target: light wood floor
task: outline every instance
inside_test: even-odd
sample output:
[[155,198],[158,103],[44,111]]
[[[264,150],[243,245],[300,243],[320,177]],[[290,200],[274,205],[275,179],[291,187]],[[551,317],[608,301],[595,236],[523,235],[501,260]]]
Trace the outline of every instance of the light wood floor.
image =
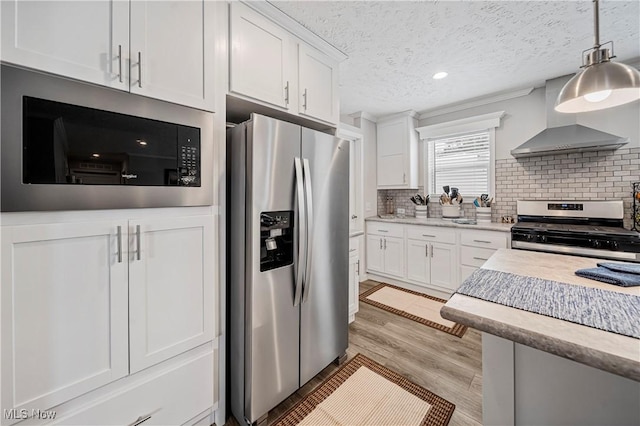
[[[482,425],[481,374],[481,333],[469,328],[462,339],[361,302],[355,321],[349,326],[349,347],[347,351],[349,359],[359,352],[457,405],[449,425]],[[339,367],[330,365],[317,376],[286,400],[269,412],[269,425],[312,390]],[[360,292],[366,291],[379,283],[367,281],[360,284]],[[238,425],[232,418],[226,425]]]

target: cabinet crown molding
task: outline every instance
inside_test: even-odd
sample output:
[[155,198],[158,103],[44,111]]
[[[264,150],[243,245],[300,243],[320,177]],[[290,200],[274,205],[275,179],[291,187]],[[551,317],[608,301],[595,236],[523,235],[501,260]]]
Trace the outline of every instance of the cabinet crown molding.
[[248,6],[279,25],[286,30],[301,40],[320,51],[329,57],[339,62],[346,60],[349,56],[318,35],[309,30],[266,0],[259,1],[243,1],[242,3]]

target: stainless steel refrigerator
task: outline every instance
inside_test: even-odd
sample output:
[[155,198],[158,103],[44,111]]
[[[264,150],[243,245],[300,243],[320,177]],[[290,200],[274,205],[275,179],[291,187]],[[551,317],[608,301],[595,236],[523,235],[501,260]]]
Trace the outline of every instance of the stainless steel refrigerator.
[[324,133],[252,113],[251,119],[228,131],[228,214],[229,295],[229,367],[231,410],[240,424],[262,423],[269,411],[307,382],[328,365],[344,356],[348,345],[348,230],[349,146],[347,142]]

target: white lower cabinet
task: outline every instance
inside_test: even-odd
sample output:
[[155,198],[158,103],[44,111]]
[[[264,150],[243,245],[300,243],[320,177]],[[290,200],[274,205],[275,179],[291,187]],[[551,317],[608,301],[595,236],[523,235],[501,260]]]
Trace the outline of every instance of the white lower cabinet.
[[355,315],[359,309],[359,280],[360,270],[359,245],[359,238],[350,238],[349,245],[349,294],[348,298],[349,304],[349,323],[353,322],[355,319]]
[[497,249],[510,247],[509,234],[504,232],[489,231],[483,230],[469,230],[461,233],[460,240],[460,281],[461,283],[473,273],[477,269],[481,267]]
[[212,244],[213,239],[211,218],[206,216],[159,219],[131,222],[132,244],[135,248],[130,254],[129,279],[130,361],[131,374],[213,339],[213,308],[215,304],[213,295]]
[[435,286],[445,291],[455,291],[458,285],[456,270],[457,266],[456,257],[455,230],[451,229],[447,230],[424,227],[407,227],[407,280],[419,285]]
[[372,222],[373,226],[368,226],[367,243],[367,271],[378,272],[387,275],[400,278],[404,277],[404,264],[405,260],[404,247],[404,230],[402,225],[391,224],[387,224]]
[[[2,281],[0,290],[2,330],[1,366],[2,410],[46,410],[212,340],[215,328],[214,312],[215,302],[213,269],[213,219],[210,215],[156,219],[100,221],[10,226],[2,226]],[[93,417],[91,423],[104,423],[108,417]],[[4,418],[2,424],[12,424],[20,420]],[[142,398],[128,403],[135,405],[146,399]],[[181,420],[186,422],[199,411]],[[130,423],[136,418],[129,420],[115,423]]]
[[67,425],[89,425],[98,423],[104,425],[131,425],[135,424],[154,425],[181,425],[209,408],[213,400],[214,352],[207,351],[194,359],[181,363],[167,371],[151,379],[132,386],[87,408],[69,416],[60,419],[54,424]]
[[367,272],[375,276],[380,274],[380,279],[386,277],[399,281],[399,286],[403,283],[429,288],[445,294],[450,294],[456,291],[460,284],[478,268],[499,248],[508,248],[510,244],[508,231],[491,231],[441,226],[405,225],[383,222],[367,221],[366,248]]

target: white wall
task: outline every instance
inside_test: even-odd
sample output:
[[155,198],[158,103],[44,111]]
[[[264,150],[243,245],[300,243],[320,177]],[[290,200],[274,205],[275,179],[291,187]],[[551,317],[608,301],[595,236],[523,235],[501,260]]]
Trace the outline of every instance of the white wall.
[[[520,145],[546,128],[545,87],[533,89],[529,95],[479,106],[455,112],[428,118],[419,121],[419,126],[431,125],[498,111],[505,111],[506,113],[501,125],[496,131],[496,160],[512,158],[510,150]],[[625,148],[640,147],[640,101],[630,104],[595,112],[577,114],[577,123],[623,137],[630,137],[630,143]]]

